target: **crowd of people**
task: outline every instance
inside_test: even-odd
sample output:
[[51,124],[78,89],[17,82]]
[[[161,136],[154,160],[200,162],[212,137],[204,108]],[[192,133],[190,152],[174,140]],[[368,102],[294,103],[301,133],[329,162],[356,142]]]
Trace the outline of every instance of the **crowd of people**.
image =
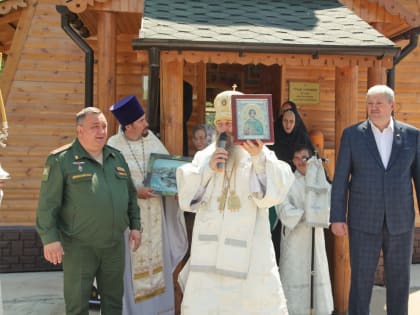
[[[383,84],[369,88],[366,96],[367,120],[346,128],[343,133],[332,185],[326,174],[295,103],[288,101],[280,105],[274,125],[274,144],[268,146],[260,140],[247,140],[239,144],[234,141],[231,96],[243,93],[236,91],[224,91],[215,97],[215,131],[201,124],[193,128],[192,139],[195,153],[192,161],[176,168],[177,196],[161,196],[144,184],[151,153],[170,154],[163,144],[149,128],[145,111],[134,95],[127,96],[109,108],[121,126],[108,140],[107,121],[103,112],[97,108],[88,107],[76,114],[76,137],[73,142],[50,153],[44,166],[36,222],[38,232],[44,245],[44,258],[52,264],[63,264],[66,314],[88,314],[91,286],[95,279],[101,299],[101,314],[175,315],[175,287],[179,285],[183,293],[180,313],[184,315],[211,314],[271,315],[330,314],[335,310],[323,230],[330,227],[332,233],[338,237],[349,236],[351,272],[349,315],[368,315],[375,272],[381,250],[383,251],[387,288],[387,315],[407,315],[410,265],[413,245],[414,209],[412,180],[420,198],[420,130],[394,119],[395,96],[393,90]],[[254,113],[250,111],[250,134],[259,133],[253,119]],[[316,222],[312,220],[320,209],[326,214]],[[175,268],[181,264],[181,272],[173,278]]]

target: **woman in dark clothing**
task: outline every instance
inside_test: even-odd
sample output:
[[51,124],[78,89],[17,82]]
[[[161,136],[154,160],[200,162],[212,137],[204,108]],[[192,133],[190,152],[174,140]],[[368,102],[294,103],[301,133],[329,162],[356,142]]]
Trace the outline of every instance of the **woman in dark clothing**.
[[285,161],[294,169],[294,166],[292,162],[293,154],[297,145],[301,146],[303,145],[311,149],[313,154],[314,148],[310,140],[308,132],[297,110],[296,104],[290,101],[288,101],[282,104],[280,116],[275,122],[274,127],[275,143],[270,147],[275,153],[278,159]]
[[[274,125],[274,129],[275,143],[269,148],[274,151],[278,159],[287,162],[291,167],[294,172],[295,167],[292,161],[294,151],[297,146],[304,146],[310,149],[312,155],[314,152],[314,148],[311,142],[306,128],[297,110],[296,104],[291,101],[287,101],[282,104],[280,114]],[[275,251],[277,264],[280,254],[281,226],[280,220],[278,220],[274,207],[273,206],[269,211],[270,222],[271,226],[272,239]]]

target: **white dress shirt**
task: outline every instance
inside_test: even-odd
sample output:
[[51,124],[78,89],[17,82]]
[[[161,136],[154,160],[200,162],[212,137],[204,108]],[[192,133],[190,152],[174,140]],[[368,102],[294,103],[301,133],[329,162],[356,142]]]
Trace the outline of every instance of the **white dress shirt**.
[[370,122],[377,147],[383,163],[385,169],[387,168],[391,153],[393,140],[394,124],[392,117],[387,127],[381,132],[370,120]]

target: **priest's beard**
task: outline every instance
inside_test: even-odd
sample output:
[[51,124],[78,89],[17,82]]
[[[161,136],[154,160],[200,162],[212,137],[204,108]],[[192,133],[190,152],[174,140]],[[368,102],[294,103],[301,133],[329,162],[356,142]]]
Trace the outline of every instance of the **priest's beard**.
[[[241,145],[234,144],[233,141],[233,137],[231,133],[226,132],[227,136],[225,149],[228,153],[228,158],[226,162],[226,165],[230,166],[234,164],[239,164],[236,162],[239,162],[242,158],[248,154],[242,147]],[[218,146],[220,135],[220,133],[217,133],[216,138],[216,146]]]

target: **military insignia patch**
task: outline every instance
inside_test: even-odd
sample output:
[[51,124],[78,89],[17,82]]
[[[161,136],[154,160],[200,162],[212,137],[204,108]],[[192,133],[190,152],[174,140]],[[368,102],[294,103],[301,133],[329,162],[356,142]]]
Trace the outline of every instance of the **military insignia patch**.
[[125,172],[125,169],[123,167],[117,166],[116,169],[118,172]]
[[42,181],[48,181],[49,176],[50,168],[51,167],[48,166],[44,167],[42,174]]
[[116,170],[118,174],[118,175],[123,176],[128,176],[126,170],[122,167],[118,166],[117,165]]
[[83,171],[83,167],[82,167],[85,162],[81,161],[76,161],[71,164],[79,166],[78,167],[78,171],[81,172]]

